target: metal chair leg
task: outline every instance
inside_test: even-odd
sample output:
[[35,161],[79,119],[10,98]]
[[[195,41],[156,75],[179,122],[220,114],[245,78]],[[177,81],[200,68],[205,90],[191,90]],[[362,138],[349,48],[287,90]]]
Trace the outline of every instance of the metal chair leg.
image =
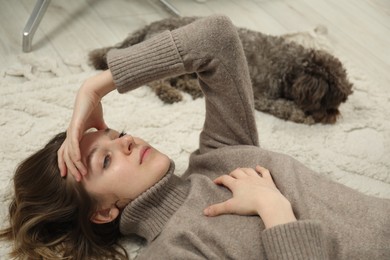
[[23,52],[30,52],[31,50],[33,37],[46,10],[51,0],[37,0],[37,1],[33,10],[25,26],[23,33],[23,43],[22,49],[23,47]]
[[171,12],[175,15],[179,17],[181,16],[180,12],[169,2],[165,0],[160,0],[160,4],[161,3]]

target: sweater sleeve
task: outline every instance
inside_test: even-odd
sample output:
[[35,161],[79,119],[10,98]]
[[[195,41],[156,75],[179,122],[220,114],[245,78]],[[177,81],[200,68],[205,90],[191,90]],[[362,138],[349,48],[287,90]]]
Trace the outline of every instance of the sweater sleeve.
[[212,16],[200,20],[171,32],[165,32],[137,45],[125,49],[115,50],[108,53],[108,65],[113,75],[116,86],[119,92],[126,92],[154,80],[189,73],[197,72],[200,85],[205,95],[206,109],[205,123],[200,138],[200,153],[227,145],[258,145],[258,136],[254,116],[254,105],[252,88],[245,56],[236,29],[229,19],[223,16]]
[[267,258],[271,260],[296,259],[328,259],[323,231],[319,222],[308,220],[304,220],[280,225],[264,230],[262,236],[262,240]]

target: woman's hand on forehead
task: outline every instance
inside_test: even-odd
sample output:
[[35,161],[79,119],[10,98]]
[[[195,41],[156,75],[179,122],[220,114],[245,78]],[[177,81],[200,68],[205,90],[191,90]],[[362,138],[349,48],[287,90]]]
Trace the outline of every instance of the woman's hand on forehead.
[[69,172],[74,176],[77,181],[81,181],[82,175],[87,175],[87,170],[81,159],[80,146],[80,142],[86,130],[93,128],[100,130],[107,129],[107,126],[104,120],[101,99],[115,88],[111,72],[108,70],[87,79],[80,88],[76,96],[72,118],[69,125],[66,138],[62,145],[58,151],[58,165],[61,176],[65,177]]

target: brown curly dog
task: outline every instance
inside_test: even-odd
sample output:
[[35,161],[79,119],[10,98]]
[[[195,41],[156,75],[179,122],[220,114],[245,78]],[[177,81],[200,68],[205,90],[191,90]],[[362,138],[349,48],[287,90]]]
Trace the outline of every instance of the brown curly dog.
[[[283,36],[272,36],[239,27],[238,32],[244,48],[252,81],[256,109],[263,112],[269,113],[279,118],[305,124],[324,123],[335,123],[339,114],[339,105],[347,100],[348,95],[352,94],[352,85],[348,80],[346,71],[339,59],[324,51],[306,48],[297,43],[287,41]],[[199,18],[195,17],[182,17],[180,18],[169,18],[155,22],[131,34],[122,42],[114,46],[93,50],[89,55],[92,65],[97,69],[107,69],[106,55],[109,50],[115,48],[125,48],[145,40],[165,30],[172,30],[190,23]],[[198,85],[196,74],[191,74],[148,83],[163,102],[172,103],[182,100],[181,91],[187,92],[194,98],[202,97],[202,93]]]

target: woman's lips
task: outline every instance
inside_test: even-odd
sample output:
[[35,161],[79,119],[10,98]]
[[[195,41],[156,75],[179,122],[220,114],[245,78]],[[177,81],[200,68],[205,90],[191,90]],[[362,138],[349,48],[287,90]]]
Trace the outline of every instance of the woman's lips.
[[148,155],[150,150],[151,150],[151,147],[143,147],[140,152],[140,164],[142,164],[144,160],[147,156]]

